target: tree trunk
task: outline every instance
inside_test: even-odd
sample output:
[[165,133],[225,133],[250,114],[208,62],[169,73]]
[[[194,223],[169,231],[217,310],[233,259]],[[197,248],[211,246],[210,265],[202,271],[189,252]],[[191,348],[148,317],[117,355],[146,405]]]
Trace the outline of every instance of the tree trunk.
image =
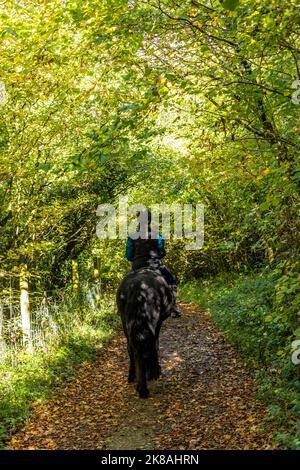
[[1,303],[0,304],[0,363],[5,363],[6,355],[6,344],[2,336],[3,326],[3,307]]

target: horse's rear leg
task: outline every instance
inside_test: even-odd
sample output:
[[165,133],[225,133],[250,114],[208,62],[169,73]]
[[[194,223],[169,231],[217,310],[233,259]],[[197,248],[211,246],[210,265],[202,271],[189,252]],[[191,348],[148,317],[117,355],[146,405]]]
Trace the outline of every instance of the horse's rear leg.
[[144,358],[139,354],[136,358],[137,372],[137,387],[136,387],[139,394],[140,398],[148,398],[149,394],[149,391],[147,387],[146,368],[146,366]]
[[149,356],[148,360],[147,377],[148,380],[156,380],[160,377],[161,373],[161,368],[159,362],[159,348],[158,339],[153,338],[153,342],[150,349],[151,353]]
[[133,348],[128,344],[127,349],[128,347],[128,352],[130,361],[128,377],[128,382],[131,383],[135,381],[136,377],[135,360]]

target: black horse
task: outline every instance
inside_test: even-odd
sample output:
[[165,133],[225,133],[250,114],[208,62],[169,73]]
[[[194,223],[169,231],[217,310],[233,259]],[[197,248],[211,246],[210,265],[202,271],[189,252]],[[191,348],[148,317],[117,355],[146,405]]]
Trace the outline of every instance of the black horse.
[[121,316],[123,327],[127,340],[127,344],[130,361],[128,380],[130,382],[137,380],[137,390],[141,398],[146,398],[150,395],[147,386],[147,380],[157,379],[160,375],[161,369],[159,363],[159,357],[158,342],[161,325],[166,318],[170,315],[174,299],[173,294],[171,289],[159,271],[147,268],[130,272],[123,280],[117,292],[117,304],[119,312]]

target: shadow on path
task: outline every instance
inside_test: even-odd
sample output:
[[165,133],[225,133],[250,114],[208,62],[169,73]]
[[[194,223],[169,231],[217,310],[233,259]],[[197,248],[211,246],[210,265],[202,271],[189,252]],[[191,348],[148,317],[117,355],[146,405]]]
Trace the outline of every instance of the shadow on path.
[[265,413],[263,404],[255,398],[255,387],[250,372],[243,365],[234,349],[227,345],[221,333],[214,327],[208,314],[191,304],[181,304],[184,313],[180,319],[168,319],[162,329],[160,345],[163,376],[156,382],[150,382],[150,398],[146,400],[139,399],[133,385],[127,384],[127,354],[125,341],[121,333],[106,347],[96,363],[83,365],[78,372],[77,378],[58,391],[53,400],[37,406],[25,428],[13,437],[11,444],[12,449],[158,449],[188,450],[193,449],[269,449],[274,447],[271,435],[263,429]]

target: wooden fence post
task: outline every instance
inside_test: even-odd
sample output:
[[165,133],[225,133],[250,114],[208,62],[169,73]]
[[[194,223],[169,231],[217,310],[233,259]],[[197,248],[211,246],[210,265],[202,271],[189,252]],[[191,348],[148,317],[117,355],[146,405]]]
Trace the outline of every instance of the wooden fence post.
[[73,293],[78,296],[79,292],[79,273],[78,262],[76,259],[72,259],[72,281]]
[[99,257],[95,257],[93,260],[94,265],[93,274],[94,287],[95,295],[96,306],[99,307],[100,303],[101,287],[101,273],[100,275],[101,269],[101,261]]
[[28,274],[27,265],[23,264],[20,268],[20,299],[21,317],[22,323],[23,341],[26,348],[30,353],[32,351],[31,330],[30,304],[29,303],[28,280]]

